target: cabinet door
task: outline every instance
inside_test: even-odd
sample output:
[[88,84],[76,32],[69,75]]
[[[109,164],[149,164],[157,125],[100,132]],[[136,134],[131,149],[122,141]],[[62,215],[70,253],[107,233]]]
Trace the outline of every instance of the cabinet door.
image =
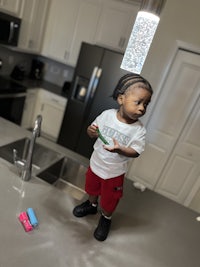
[[32,128],[33,126],[33,122],[34,118],[33,117],[35,105],[37,99],[37,95],[38,91],[37,89],[28,89],[26,98],[24,108],[22,119],[21,126],[25,128]]
[[23,13],[22,18],[21,29],[19,39],[18,47],[22,48],[22,49],[38,52],[40,51],[43,38],[44,27],[47,13],[48,9],[48,0],[42,0],[44,1],[37,0],[34,0],[30,1],[26,1],[24,5]]
[[42,116],[42,120],[41,135],[55,141],[57,140],[61,125],[65,109],[67,103],[67,99],[42,89],[39,89],[39,91],[35,108],[34,115],[34,119],[39,114],[43,115]]
[[80,5],[75,28],[72,42],[69,53],[68,54],[67,63],[70,65],[75,66],[76,64],[82,42],[94,43],[95,36],[97,28],[98,20],[100,16],[101,8],[100,2],[97,0],[96,1],[92,0],[83,0]]
[[[187,160],[197,154],[194,144],[197,138],[195,134],[199,134],[199,129],[196,128],[186,140],[183,140],[182,147],[176,150],[176,146],[192,111],[193,111],[200,92],[200,56],[186,51],[179,50],[174,60],[164,84],[159,99],[153,100],[157,103],[152,102],[155,106],[147,128],[147,143],[146,148],[142,155],[137,159],[135,159],[128,172],[128,177],[133,180],[141,183],[152,189],[164,194],[168,191],[172,192],[167,195],[174,194],[173,198],[182,201],[187,193],[180,192],[183,188],[184,181],[182,179],[189,179],[190,172],[193,168],[193,164]],[[189,151],[188,159],[180,159],[180,154],[184,151]],[[170,175],[177,176],[175,180],[171,179]],[[172,165],[166,167],[169,161]],[[190,179],[196,179],[195,175]],[[185,182],[189,185],[189,181]]]
[[42,54],[51,58],[57,60],[61,62],[66,63],[68,59],[74,34],[74,31],[77,19],[77,16],[79,8],[80,0],[52,0],[51,3],[47,21],[46,28],[42,50]]
[[13,15],[18,16],[16,17],[21,17],[24,1],[25,0],[1,0],[0,3],[0,9],[3,11],[5,11],[12,14]]
[[43,118],[42,123],[42,130],[43,136],[45,136],[54,141],[56,141],[57,140],[61,125],[64,113],[63,107],[56,105],[51,101],[52,102],[46,102],[46,101],[42,103],[41,110],[41,114]]
[[102,11],[100,19],[97,30],[95,41],[97,44],[116,49],[120,51],[124,51],[128,42],[129,38],[139,7],[138,5],[123,4],[115,1],[105,2],[103,5]]

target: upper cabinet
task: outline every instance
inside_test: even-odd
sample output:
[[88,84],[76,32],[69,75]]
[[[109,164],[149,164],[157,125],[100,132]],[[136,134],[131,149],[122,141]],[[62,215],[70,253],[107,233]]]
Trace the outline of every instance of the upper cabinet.
[[114,1],[104,1],[102,7],[101,14],[96,33],[95,42],[97,44],[105,46],[109,48],[118,50],[124,52],[127,45],[132,28],[139,9],[139,4],[124,4],[120,2]]
[[86,42],[102,46],[119,51],[124,52],[134,23],[139,7],[138,0],[128,2],[113,0],[30,0],[0,0],[0,7],[10,12],[20,15],[22,19],[18,48],[25,52],[38,53],[57,61],[75,67],[82,42]]
[[42,52],[43,55],[50,57],[63,63],[75,66],[80,47],[82,41],[90,42],[94,41],[99,15],[100,17],[100,1],[88,0],[58,0],[60,1],[52,0],[47,23]]
[[76,64],[81,45],[82,42],[94,43],[95,36],[97,31],[98,21],[100,17],[101,12],[101,8],[100,1],[89,0],[85,0],[80,2],[75,28],[71,45],[67,60],[68,64],[73,65],[73,66]]
[[25,0],[23,9],[22,18],[21,28],[20,33],[18,45],[19,48],[30,52],[40,52],[43,39],[43,36],[46,19],[47,15],[49,0],[34,0],[28,1],[30,0]]
[[67,59],[69,59],[69,55],[71,48],[71,44],[73,39],[74,31],[76,25],[76,21],[79,8],[80,0],[52,0],[51,5],[49,11],[43,45],[42,50],[42,54],[46,56],[64,63],[67,63]]
[[139,8],[139,4],[132,4],[124,3],[114,0],[52,0],[50,6],[42,50],[43,55],[72,66],[75,66],[78,56],[81,44],[83,41],[108,47],[120,51],[124,51],[129,38],[130,33]]
[[103,46],[118,51],[124,52],[134,23],[139,7],[138,0],[128,2],[113,0],[30,0],[0,0],[0,10],[11,14],[21,18],[22,20],[18,45],[18,49],[25,52],[40,54],[57,61],[75,67],[82,42],[86,42]]
[[5,12],[18,17],[21,17],[24,3],[24,0],[0,0],[0,11]]

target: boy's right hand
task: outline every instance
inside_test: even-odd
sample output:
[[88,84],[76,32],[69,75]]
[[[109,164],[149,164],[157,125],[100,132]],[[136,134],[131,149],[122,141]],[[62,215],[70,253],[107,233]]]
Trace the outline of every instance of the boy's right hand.
[[89,125],[87,129],[87,131],[88,135],[92,138],[97,138],[98,136],[97,130],[98,126],[94,124],[90,125]]

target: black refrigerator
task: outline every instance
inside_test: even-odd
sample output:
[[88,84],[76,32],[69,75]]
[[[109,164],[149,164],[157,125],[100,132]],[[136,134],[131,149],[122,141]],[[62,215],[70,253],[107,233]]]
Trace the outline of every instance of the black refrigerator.
[[120,77],[127,73],[127,72],[119,68],[122,62],[123,54],[98,46],[86,43],[82,43],[77,63],[71,85],[67,104],[61,128],[57,143],[70,149],[88,158],[90,157],[93,150],[94,139],[89,138],[86,131],[89,124],[104,110],[118,107],[117,103],[112,99],[111,95]]

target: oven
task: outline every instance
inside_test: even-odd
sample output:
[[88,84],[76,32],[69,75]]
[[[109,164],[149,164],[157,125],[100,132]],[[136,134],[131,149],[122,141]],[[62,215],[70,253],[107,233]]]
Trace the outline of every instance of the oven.
[[26,87],[23,86],[19,84],[8,79],[6,79],[2,77],[0,77],[0,116],[19,125],[21,124],[22,117],[23,113],[26,96]]

